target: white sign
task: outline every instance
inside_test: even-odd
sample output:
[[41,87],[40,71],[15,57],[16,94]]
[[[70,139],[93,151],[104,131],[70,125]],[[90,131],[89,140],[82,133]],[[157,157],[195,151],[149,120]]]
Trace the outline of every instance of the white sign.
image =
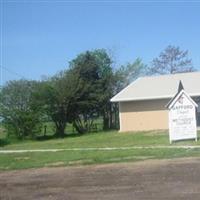
[[179,140],[190,139],[197,139],[196,117],[196,109],[197,105],[196,104],[184,90],[182,90],[179,94],[178,93],[172,101],[171,101],[169,107],[168,105],[169,111],[169,135],[170,143],[173,141]]

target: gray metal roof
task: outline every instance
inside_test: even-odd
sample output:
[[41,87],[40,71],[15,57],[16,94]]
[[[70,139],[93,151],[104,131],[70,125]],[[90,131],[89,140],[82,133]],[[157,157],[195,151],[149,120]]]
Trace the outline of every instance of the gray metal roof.
[[184,89],[190,96],[200,96],[200,72],[192,72],[190,73],[183,73],[168,75],[155,76],[145,77],[138,78],[137,80],[133,82],[116,95],[111,99],[112,102],[116,102],[131,101],[141,100],[160,99],[171,98],[177,93],[179,82],[182,81]]

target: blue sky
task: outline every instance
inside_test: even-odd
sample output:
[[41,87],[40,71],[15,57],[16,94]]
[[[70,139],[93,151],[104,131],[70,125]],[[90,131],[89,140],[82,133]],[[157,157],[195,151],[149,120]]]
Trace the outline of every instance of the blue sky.
[[2,54],[1,63],[3,67],[3,78],[2,83],[8,80],[21,78],[18,74],[23,76],[28,79],[40,79],[42,75],[50,76],[67,67],[70,60],[76,57],[76,55],[84,51],[99,48],[104,48],[109,49],[112,53],[117,65],[133,61],[138,57],[142,58],[145,64],[149,64],[153,58],[157,57],[162,50],[170,44],[177,46],[184,50],[189,50],[189,56],[192,58],[194,67],[200,69],[200,1],[177,2],[135,1],[111,1],[107,2],[82,1],[10,1],[1,1],[1,10],[2,42],[1,46]]

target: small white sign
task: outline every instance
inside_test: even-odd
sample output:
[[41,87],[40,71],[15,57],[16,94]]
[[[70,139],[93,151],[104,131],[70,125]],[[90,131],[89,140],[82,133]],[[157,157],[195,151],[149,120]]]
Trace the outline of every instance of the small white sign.
[[196,116],[196,109],[197,105],[191,98],[184,90],[182,90],[173,98],[168,107],[169,109],[169,135],[170,143],[173,141],[179,140],[190,139],[197,139]]

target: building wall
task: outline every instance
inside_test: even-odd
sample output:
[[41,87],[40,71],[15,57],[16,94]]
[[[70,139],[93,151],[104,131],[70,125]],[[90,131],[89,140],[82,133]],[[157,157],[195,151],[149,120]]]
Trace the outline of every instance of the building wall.
[[120,119],[120,130],[121,132],[130,131],[154,130],[163,129],[168,129],[168,111],[165,107],[165,106],[169,101],[171,99],[164,99],[160,100],[151,100],[139,101],[125,102],[121,102],[119,103]]

